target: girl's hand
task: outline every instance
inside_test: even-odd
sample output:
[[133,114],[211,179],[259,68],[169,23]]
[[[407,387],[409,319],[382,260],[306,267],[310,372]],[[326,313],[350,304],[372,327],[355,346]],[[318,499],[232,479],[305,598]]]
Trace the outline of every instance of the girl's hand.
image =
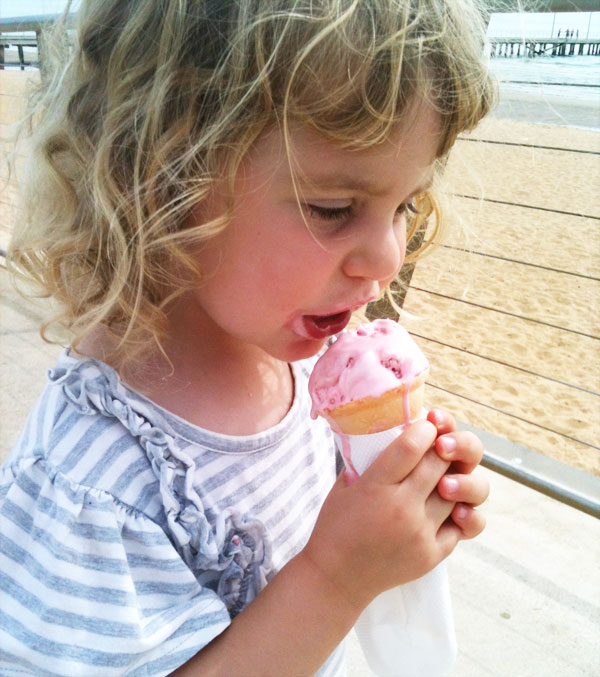
[[450,464],[442,460],[433,447],[438,431],[430,422],[421,421],[412,425],[388,447],[358,480],[348,486],[343,472],[326,499],[310,539],[302,554],[352,604],[363,608],[378,594],[389,588],[415,579],[425,574],[449,555],[464,534],[449,518],[455,503],[445,500],[435,488]]
[[450,462],[449,470],[438,482],[438,492],[442,498],[456,503],[451,516],[453,521],[461,530],[463,539],[469,539],[479,535],[485,526],[485,517],[474,508],[484,503],[489,494],[489,484],[486,478],[477,474],[472,474],[479,464],[483,455],[483,444],[473,433],[466,431],[456,431],[455,419],[449,413],[440,410],[431,410],[426,418],[437,427],[438,436],[435,442],[435,450],[443,460]]

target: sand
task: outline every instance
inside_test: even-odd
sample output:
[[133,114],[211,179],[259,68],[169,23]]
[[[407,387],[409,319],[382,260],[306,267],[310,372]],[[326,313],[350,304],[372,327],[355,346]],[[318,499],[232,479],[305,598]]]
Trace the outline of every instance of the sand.
[[[462,420],[593,474],[600,474],[600,177],[600,131],[522,121],[532,112],[525,106],[515,120],[488,118],[471,134],[459,141],[447,168],[448,192],[457,215],[453,220],[454,230],[443,246],[417,264],[404,305],[409,314],[404,321],[430,359],[432,367],[426,394],[428,405],[446,407]],[[572,122],[585,126],[578,110],[571,108]]]

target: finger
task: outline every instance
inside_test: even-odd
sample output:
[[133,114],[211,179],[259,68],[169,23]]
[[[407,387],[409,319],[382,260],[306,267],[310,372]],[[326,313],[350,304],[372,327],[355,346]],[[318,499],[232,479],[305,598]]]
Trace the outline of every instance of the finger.
[[438,484],[438,492],[443,499],[457,503],[465,503],[474,506],[480,505],[489,497],[489,481],[482,475],[476,473],[467,475],[459,474],[447,474],[442,477]]
[[453,472],[468,474],[472,472],[479,464],[483,456],[484,447],[478,437],[469,431],[457,431],[452,433],[446,434],[437,438],[435,445],[436,452],[445,460],[451,462]]
[[476,510],[469,506],[462,504],[457,504],[454,508],[451,515],[452,521],[461,531],[461,538],[465,540],[471,539],[479,535],[485,527],[486,523],[486,519],[482,512]]
[[449,466],[448,462],[442,460],[432,447],[425,454],[422,459],[406,479],[405,484],[409,489],[413,489],[425,498],[439,496],[437,489],[437,485],[441,479],[448,470]]
[[440,409],[431,409],[427,415],[427,420],[431,422],[436,428],[439,435],[450,433],[456,431],[456,423],[454,417],[447,411]]
[[397,483],[403,481],[417,466],[427,451],[434,443],[437,433],[435,427],[427,421],[418,421],[413,424],[386,448],[364,473],[363,477],[372,481],[384,483]]
[[463,532],[455,522],[451,519],[447,519],[440,527],[437,533],[436,538],[439,550],[440,550],[440,561],[448,557],[453,551],[460,540],[464,538]]
[[432,491],[425,503],[425,511],[428,519],[430,519],[439,528],[450,516],[455,506],[454,502],[446,500],[440,495],[438,491]]

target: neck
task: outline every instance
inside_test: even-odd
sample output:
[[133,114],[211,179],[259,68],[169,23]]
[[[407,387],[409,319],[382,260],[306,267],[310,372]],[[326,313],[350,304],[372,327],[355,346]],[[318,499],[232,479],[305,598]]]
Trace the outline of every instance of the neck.
[[[241,342],[204,322],[197,316],[193,325],[186,319],[191,314],[186,312],[183,319],[177,315],[169,325],[177,330],[168,330],[161,344],[164,354],[156,347],[141,354],[140,358],[128,361],[118,370],[124,382],[162,407],[193,424],[212,431],[232,435],[247,435],[261,432],[280,422],[288,411],[293,401],[294,385],[289,365],[273,357],[254,345]],[[100,330],[78,348],[81,354],[106,361],[110,346],[106,334]]]

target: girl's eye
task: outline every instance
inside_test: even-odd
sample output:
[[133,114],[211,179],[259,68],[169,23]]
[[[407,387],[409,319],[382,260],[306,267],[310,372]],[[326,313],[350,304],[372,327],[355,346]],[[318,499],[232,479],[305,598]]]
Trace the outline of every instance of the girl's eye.
[[398,208],[397,213],[402,214],[407,212],[412,215],[420,214],[420,211],[416,205],[415,197],[405,203],[401,204]]
[[[326,221],[345,221],[353,215],[353,205],[351,204],[340,206],[325,206],[313,204],[307,204],[308,211],[311,217]],[[416,199],[412,198],[398,207],[396,211],[398,215],[406,214],[413,215],[420,213],[416,203]]]
[[350,205],[339,207],[325,207],[308,203],[307,207],[311,216],[324,220],[337,221],[343,220],[350,217],[352,214],[352,205]]

